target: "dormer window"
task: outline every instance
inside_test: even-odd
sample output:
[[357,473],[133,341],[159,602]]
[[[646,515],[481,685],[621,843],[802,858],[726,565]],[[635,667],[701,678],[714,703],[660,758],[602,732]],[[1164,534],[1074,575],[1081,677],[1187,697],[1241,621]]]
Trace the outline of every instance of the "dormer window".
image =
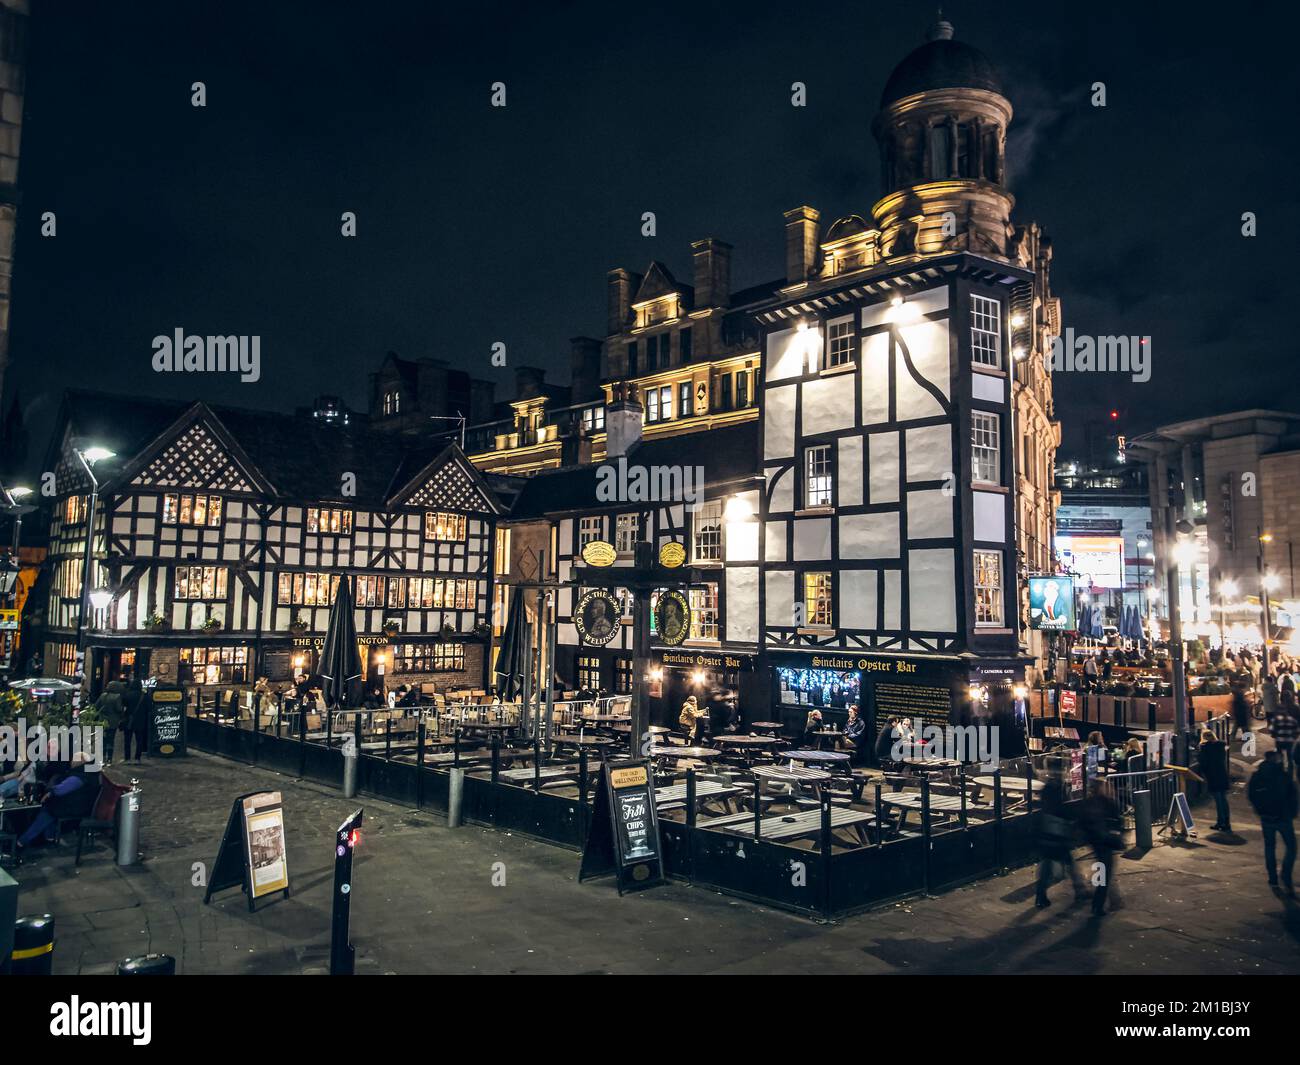
[[400,393],[394,390],[385,393],[383,397],[382,406],[384,416],[392,416],[400,413]]

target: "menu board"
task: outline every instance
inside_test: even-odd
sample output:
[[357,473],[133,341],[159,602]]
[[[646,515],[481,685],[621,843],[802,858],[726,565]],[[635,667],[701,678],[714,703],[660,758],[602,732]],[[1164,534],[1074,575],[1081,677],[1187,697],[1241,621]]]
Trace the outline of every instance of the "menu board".
[[653,784],[648,762],[640,759],[606,763],[600,779],[593,809],[593,819],[584,850],[578,880],[612,873],[616,876],[619,893],[664,882],[663,863]]
[[288,889],[287,861],[282,803],[280,792],[263,792],[242,799],[244,831],[249,884],[253,898]]
[[926,725],[945,727],[951,723],[951,690],[947,687],[874,681],[873,685],[876,729],[878,734],[888,728],[891,717],[901,717],[914,724],[919,718],[923,730]]
[[151,755],[166,757],[181,756],[187,754],[186,735],[185,694],[183,689],[177,686],[158,685],[144,697],[150,699],[149,722],[149,750]]

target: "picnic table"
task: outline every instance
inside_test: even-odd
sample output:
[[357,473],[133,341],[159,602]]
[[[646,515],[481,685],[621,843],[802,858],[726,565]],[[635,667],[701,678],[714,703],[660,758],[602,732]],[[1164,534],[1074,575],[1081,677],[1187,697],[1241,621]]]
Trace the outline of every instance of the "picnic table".
[[914,756],[901,759],[902,764],[921,772],[932,772],[939,773],[959,769],[962,764],[959,760],[944,758],[930,758],[922,756]]
[[751,722],[749,726],[751,730],[755,730],[759,733],[773,735],[780,733],[784,726],[782,722],[766,721]]
[[[1015,793],[1017,802],[1023,802],[1027,793],[1030,789],[1031,781],[1021,776],[1001,776],[1001,788],[1004,793],[1010,792]],[[969,781],[971,788],[971,801],[976,803],[980,802],[984,788],[991,790],[995,787],[995,778],[991,776],[976,776]],[[1036,793],[1041,792],[1045,786],[1044,781],[1034,779],[1032,783],[1032,791]]]
[[603,754],[609,749],[617,745],[618,741],[610,737],[596,736],[559,735],[552,738],[552,747],[557,748],[589,749],[598,751]]
[[584,715],[581,719],[585,722],[592,722],[600,724],[630,723],[631,719],[631,714],[597,714],[595,715]]
[[688,759],[695,759],[707,761],[719,757],[720,752],[712,748],[690,746],[654,745],[649,748],[649,757],[679,760]]
[[[915,792],[882,792],[880,797],[881,803],[897,807],[902,811],[898,826],[901,830],[906,824],[911,811],[922,811],[924,806],[921,795]],[[929,807],[932,814],[938,813],[946,817],[953,814],[960,814],[962,807],[961,796],[932,794],[929,799]]]
[[530,767],[518,768],[503,770],[498,773],[498,780],[513,784],[526,785],[537,779],[544,786],[548,784],[554,785],[574,783],[574,778],[578,777],[578,770],[573,767],[564,767],[552,766],[539,768],[536,772]]
[[824,782],[832,779],[832,775],[827,771],[813,768],[773,765],[754,768],[753,775],[759,779],[776,783],[805,785]]
[[[759,838],[779,842],[819,834],[822,826],[822,815],[820,807],[789,814],[767,816],[759,822]],[[865,846],[870,843],[866,835],[866,827],[875,822],[874,814],[845,807],[831,807],[831,830],[852,829],[859,843]],[[753,835],[753,821],[750,819],[717,826],[726,832],[749,836]]]
[[770,748],[783,742],[780,738],[766,735],[723,735],[715,738],[714,742],[721,747],[728,748],[732,747],[740,749],[747,748]]
[[[697,781],[695,785],[695,798],[697,805],[701,807],[710,802],[723,801],[725,807],[732,796],[739,794],[743,790],[736,786],[712,781]],[[683,782],[656,788],[655,799],[657,808],[662,810],[684,805],[687,794],[687,784]]]
[[808,764],[832,766],[848,765],[852,756],[847,752],[796,749],[780,752],[777,757],[782,760],[790,760]]

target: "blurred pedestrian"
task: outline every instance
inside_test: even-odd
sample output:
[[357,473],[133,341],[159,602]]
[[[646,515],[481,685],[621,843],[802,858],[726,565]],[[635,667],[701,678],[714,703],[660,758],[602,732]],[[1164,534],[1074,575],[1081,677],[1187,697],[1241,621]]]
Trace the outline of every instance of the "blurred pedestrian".
[[1260,820],[1264,841],[1264,856],[1269,886],[1278,887],[1278,871],[1275,852],[1276,838],[1280,836],[1285,847],[1281,871],[1281,884],[1287,897],[1294,897],[1292,877],[1296,854],[1296,842],[1293,823],[1297,810],[1297,791],[1295,782],[1284,768],[1279,753],[1269,750],[1254,772],[1248,786],[1248,797]]
[[1205,729],[1201,731],[1198,753],[1198,770],[1215,801],[1217,819],[1211,830],[1231,831],[1231,818],[1228,796],[1230,785],[1229,757],[1227,745],[1218,739],[1211,730]]
[[1115,880],[1115,856],[1125,845],[1120,829],[1121,821],[1120,811],[1108,783],[1101,779],[1095,779],[1090,783],[1089,792],[1080,806],[1079,821],[1082,835],[1101,867],[1092,898],[1092,912],[1094,916],[1104,916],[1108,896],[1114,909],[1120,906]]
[[1039,853],[1039,861],[1034,905],[1043,909],[1051,904],[1046,891],[1054,879],[1053,872],[1056,865],[1063,866],[1063,875],[1067,871],[1074,886],[1076,900],[1086,896],[1086,888],[1075,865],[1072,850],[1074,843],[1074,825],[1064,797],[1065,777],[1058,772],[1047,778],[1035,816],[1035,838]]

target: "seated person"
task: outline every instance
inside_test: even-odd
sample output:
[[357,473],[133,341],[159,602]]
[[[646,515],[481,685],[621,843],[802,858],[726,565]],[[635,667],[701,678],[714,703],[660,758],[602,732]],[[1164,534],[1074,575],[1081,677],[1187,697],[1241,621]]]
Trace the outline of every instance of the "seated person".
[[420,703],[420,692],[418,688],[413,686],[403,686],[405,690],[396,704],[400,707],[417,707]]
[[42,808],[26,831],[16,841],[17,850],[23,850],[42,834],[52,842],[59,823],[64,820],[85,818],[91,814],[100,789],[100,774],[87,772],[84,754],[79,752],[73,756],[71,763],[55,763],[49,778],[50,783],[42,800]]
[[806,748],[816,749],[817,745],[817,734],[821,732],[823,727],[821,710],[814,709],[808,713],[801,744]]
[[37,763],[32,760],[16,765],[12,771],[0,778],[0,799],[18,798],[24,785],[35,783]]
[[882,766],[894,764],[895,760],[893,748],[895,743],[902,739],[904,734],[900,725],[900,720],[896,717],[891,717],[886,726],[879,733],[876,740],[874,753],[878,764]]
[[852,764],[857,765],[863,764],[865,760],[867,740],[867,732],[865,720],[860,716],[858,704],[848,704],[848,716],[844,729],[844,735],[853,745]]

